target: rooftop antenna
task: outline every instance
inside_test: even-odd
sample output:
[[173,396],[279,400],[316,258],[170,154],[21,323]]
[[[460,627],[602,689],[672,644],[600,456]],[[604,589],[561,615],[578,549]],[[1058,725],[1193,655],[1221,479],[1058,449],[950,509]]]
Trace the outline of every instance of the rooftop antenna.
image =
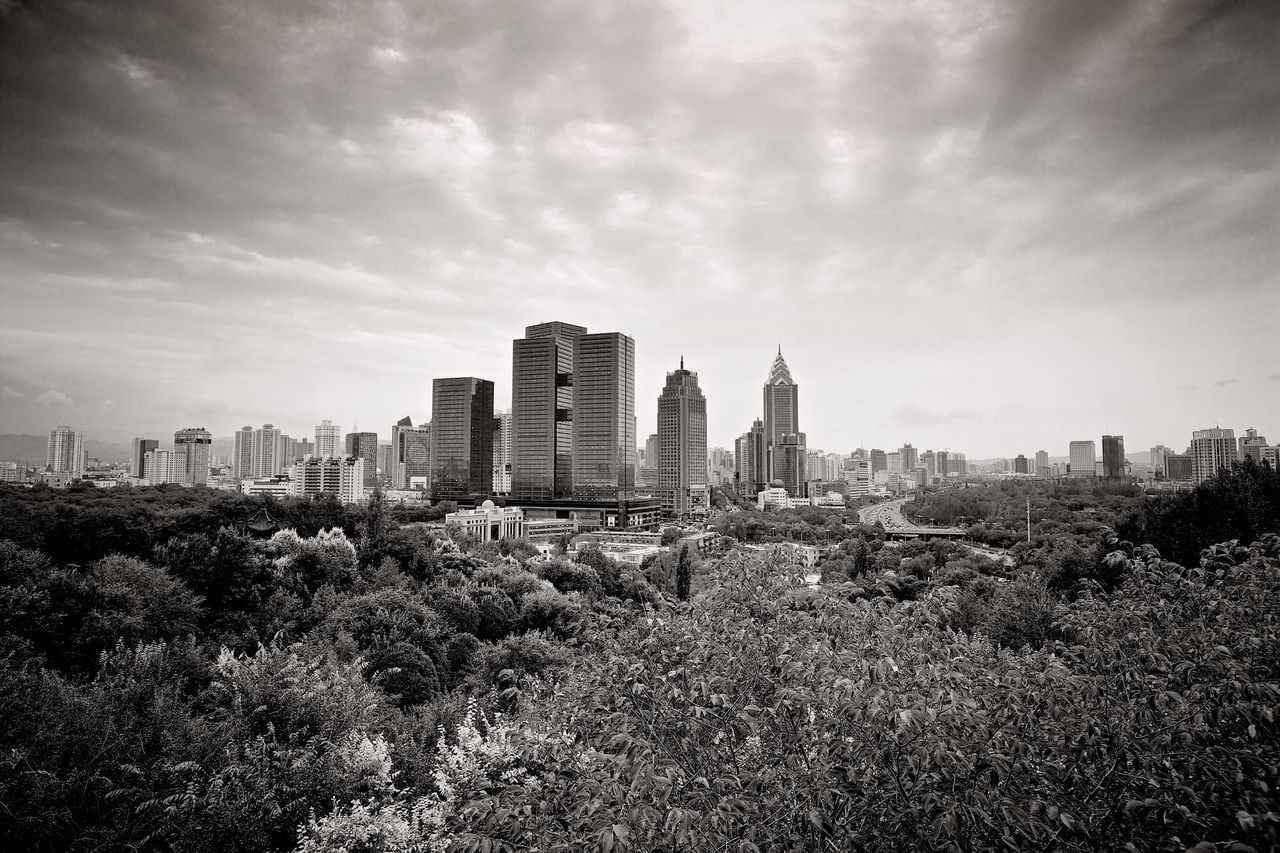
[[684,360],[683,355],[681,355],[680,360],[680,369],[684,371]]

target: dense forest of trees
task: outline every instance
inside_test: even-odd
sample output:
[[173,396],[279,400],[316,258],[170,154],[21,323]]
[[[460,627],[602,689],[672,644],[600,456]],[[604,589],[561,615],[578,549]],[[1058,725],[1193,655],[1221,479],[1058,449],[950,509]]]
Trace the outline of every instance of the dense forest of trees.
[[[329,502],[278,501],[270,511],[291,528],[262,541],[239,532],[260,502],[201,489],[94,491],[0,488],[0,799],[8,848],[27,850],[317,851],[678,850],[1271,850],[1280,842],[1280,731],[1280,492],[1273,472],[1243,465],[1189,494],[1156,500],[1120,491],[1039,493],[1033,542],[1014,546],[1011,565],[953,543],[886,543],[877,529],[819,523],[839,545],[820,565],[822,584],[807,586],[793,565],[740,552],[698,561],[680,552],[625,570],[595,549],[544,557],[525,543],[451,542],[412,524],[378,501],[358,510]],[[1026,495],[978,490],[926,497],[933,519],[1013,524]]]

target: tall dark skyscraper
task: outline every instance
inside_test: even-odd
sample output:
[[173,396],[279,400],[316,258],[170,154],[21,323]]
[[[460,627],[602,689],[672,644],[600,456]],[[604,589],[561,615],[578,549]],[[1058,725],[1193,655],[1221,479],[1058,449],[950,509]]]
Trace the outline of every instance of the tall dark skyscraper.
[[575,341],[587,331],[583,327],[557,321],[526,327],[524,338],[513,341],[512,411],[511,416],[511,494],[515,500],[548,500],[568,497],[572,491],[572,465]]
[[494,387],[491,381],[472,377],[436,378],[433,382],[431,437],[430,489],[433,500],[472,500],[492,494],[493,453]]
[[[763,390],[763,422],[768,459],[767,480],[782,479],[786,482],[791,482],[797,472],[794,465],[793,454],[798,451],[800,455],[797,490],[787,489],[792,496],[800,496],[805,480],[805,469],[804,456],[807,451],[805,436],[799,429],[798,404],[798,386],[793,379],[779,348]],[[789,470],[783,471],[782,450],[783,436],[793,436],[795,440],[789,447],[786,465]]]
[[367,487],[377,486],[378,480],[377,469],[378,447],[377,434],[372,432],[353,432],[345,435],[345,455],[357,457],[364,460],[363,476],[363,485]]
[[572,449],[572,492],[574,497],[628,501],[634,494],[636,445],[634,403],[635,352],[633,339],[624,334],[612,332],[580,335],[575,340],[573,376]]
[[1125,461],[1124,440],[1123,436],[1102,435],[1103,477],[1109,479],[1120,478],[1125,475]]
[[658,483],[664,510],[679,516],[685,516],[699,509],[705,511],[707,504],[707,464],[706,401],[699,387],[696,373],[685,370],[682,358],[680,369],[667,374],[666,385],[658,401]]
[[798,412],[798,385],[794,382],[779,347],[778,354],[773,362],[766,382],[763,389],[763,421],[766,439],[768,445],[780,445],[782,435],[799,433]]

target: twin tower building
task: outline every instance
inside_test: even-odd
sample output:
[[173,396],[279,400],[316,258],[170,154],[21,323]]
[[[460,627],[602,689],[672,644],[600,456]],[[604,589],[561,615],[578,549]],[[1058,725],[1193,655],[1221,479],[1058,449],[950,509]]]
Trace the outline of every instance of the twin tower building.
[[707,503],[706,406],[695,374],[682,368],[669,374],[658,411],[659,486],[636,493],[635,347],[633,338],[618,332],[590,333],[584,327],[562,322],[550,322],[526,327],[524,337],[513,341],[511,413],[494,420],[494,382],[474,377],[434,379],[430,441],[432,499],[472,502],[494,493],[494,442],[501,442],[498,457],[507,456],[510,466],[510,503],[524,507],[527,516],[573,517],[596,526],[648,526],[662,513],[684,515]]

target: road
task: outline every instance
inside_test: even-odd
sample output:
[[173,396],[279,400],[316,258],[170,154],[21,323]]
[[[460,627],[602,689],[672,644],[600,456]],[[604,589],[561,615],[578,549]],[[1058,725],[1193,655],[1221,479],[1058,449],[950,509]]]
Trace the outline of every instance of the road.
[[900,533],[906,535],[925,536],[929,535],[956,538],[963,536],[965,532],[959,527],[939,527],[915,524],[905,518],[901,510],[908,498],[901,498],[859,509],[858,513],[860,522],[868,524],[880,523],[888,533]]

